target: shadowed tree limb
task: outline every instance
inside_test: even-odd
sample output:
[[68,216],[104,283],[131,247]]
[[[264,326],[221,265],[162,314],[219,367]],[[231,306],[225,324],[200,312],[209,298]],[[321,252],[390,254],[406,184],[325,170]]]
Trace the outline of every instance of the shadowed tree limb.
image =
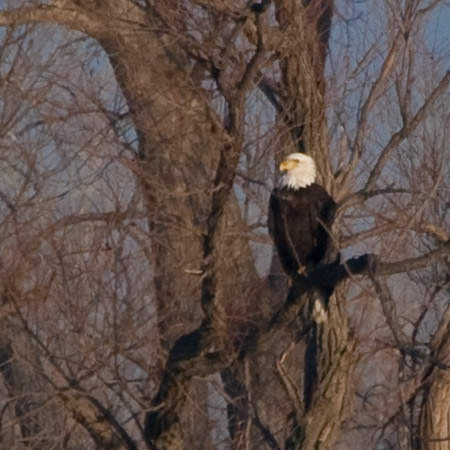
[[[388,263],[381,262],[375,255],[364,255],[350,259],[341,264],[333,264],[320,266],[307,277],[299,277],[292,286],[284,303],[268,322],[246,338],[239,350],[212,351],[212,344],[215,340],[216,330],[210,326],[210,322],[205,320],[200,327],[178,339],[171,351],[164,375],[158,391],[152,402],[153,410],[146,415],[145,435],[148,442],[154,442],[163,433],[169,432],[170,428],[178,423],[178,414],[186,398],[187,384],[193,376],[206,377],[228,367],[237,359],[241,360],[249,354],[261,352],[271,342],[278,331],[287,328],[307,304],[310,296],[321,292],[325,289],[333,289],[341,282],[353,276],[365,274],[369,271],[377,276],[388,275],[422,268],[436,260],[450,254],[450,240],[439,248],[419,257]],[[305,323],[304,334],[311,324]]]
[[[225,128],[228,134],[233,140],[224,144],[220,152],[219,159],[214,181],[210,210],[207,223],[207,230],[203,237],[204,277],[203,275],[201,300],[203,311],[207,317],[211,317],[216,296],[217,274],[215,249],[217,245],[216,232],[226,204],[232,190],[241,151],[243,136],[243,122],[242,118],[246,94],[251,87],[256,74],[263,62],[264,54],[264,46],[262,40],[262,20],[260,12],[255,13],[258,39],[255,52],[249,62],[241,78],[237,83],[236,88],[233,94],[229,94],[229,88],[221,90],[228,104],[228,116],[226,120]],[[220,80],[220,72],[215,79]],[[217,87],[221,88],[221,82]]]
[[94,397],[82,391],[74,390],[60,391],[58,395],[72,413],[74,418],[80,425],[84,427],[89,434],[99,447],[112,450],[137,450],[138,447],[125,430],[117,421],[112,412]]
[[275,438],[271,432],[261,421],[259,417],[255,408],[255,416],[252,421],[252,422],[260,431],[264,439],[264,442],[268,444],[271,449],[276,450],[281,450]]

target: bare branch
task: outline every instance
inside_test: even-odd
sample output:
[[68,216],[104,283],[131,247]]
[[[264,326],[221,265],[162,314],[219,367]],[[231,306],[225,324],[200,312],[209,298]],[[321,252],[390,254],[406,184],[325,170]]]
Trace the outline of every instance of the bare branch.
[[216,245],[215,239],[217,227],[222,216],[226,202],[232,189],[240,154],[243,139],[242,132],[243,123],[242,118],[245,97],[254,80],[255,75],[258,71],[264,55],[262,37],[262,14],[256,12],[255,16],[258,32],[258,40],[256,50],[248,64],[242,78],[237,84],[235,94],[227,97],[229,111],[226,121],[225,129],[235,141],[231,143],[227,143],[221,148],[219,162],[216,173],[207,230],[203,240],[204,262],[205,260],[204,275],[202,286],[202,297],[201,301],[203,309],[207,317],[211,317],[212,307],[214,303],[216,286],[215,261],[214,253]]
[[393,226],[390,222],[385,224],[376,226],[371,228],[352,235],[347,236],[343,236],[339,241],[339,248],[345,248],[367,239],[373,238],[373,237],[382,235],[382,233],[389,231],[393,229]]
[[401,349],[403,348],[406,343],[406,338],[401,330],[396,310],[396,305],[394,300],[392,297],[386,282],[387,281],[375,276],[370,270],[368,273],[382,306],[383,314],[390,330],[394,338],[396,346]]
[[448,232],[443,229],[440,227],[430,223],[420,223],[416,228],[417,230],[431,235],[440,241],[445,243],[445,242],[449,241],[450,238]]
[[450,71],[443,77],[421,107],[410,121],[404,124],[400,130],[392,135],[388,143],[382,151],[375,165],[372,170],[362,191],[365,192],[373,189],[384,167],[388,162],[392,152],[396,149],[399,144],[412,133],[423,120],[434,102],[447,88],[450,82]]
[[377,79],[373,83],[368,96],[362,107],[358,127],[358,131],[355,140],[355,146],[356,150],[352,158],[351,167],[355,167],[358,159],[361,155],[363,150],[363,141],[368,121],[370,111],[376,99],[380,92],[380,90],[393,69],[395,60],[399,46],[401,42],[400,33],[399,33],[393,38],[391,47],[384,61]]
[[416,192],[406,189],[388,187],[383,189],[377,189],[369,191],[364,188],[356,192],[349,195],[340,201],[338,205],[338,212],[341,212],[346,209],[364,202],[374,197],[382,195],[393,194],[409,194],[413,195],[417,193]]
[[377,266],[376,273],[379,275],[390,275],[398,273],[421,269],[438,260],[447,257],[450,253],[450,241],[447,241],[438,248],[426,254],[414,258],[410,258],[396,262],[388,263],[382,263]]

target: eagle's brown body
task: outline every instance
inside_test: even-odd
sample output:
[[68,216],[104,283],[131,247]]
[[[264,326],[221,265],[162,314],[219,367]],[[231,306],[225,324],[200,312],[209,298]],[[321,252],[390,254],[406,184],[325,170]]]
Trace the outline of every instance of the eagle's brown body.
[[305,273],[321,262],[335,262],[333,261],[324,261],[329,249],[333,244],[330,237],[330,230],[335,216],[336,203],[323,187],[316,183],[312,183],[305,187],[294,188],[286,186],[274,189],[270,199],[268,222],[269,232],[273,240],[283,267],[285,271],[291,278],[300,273]]

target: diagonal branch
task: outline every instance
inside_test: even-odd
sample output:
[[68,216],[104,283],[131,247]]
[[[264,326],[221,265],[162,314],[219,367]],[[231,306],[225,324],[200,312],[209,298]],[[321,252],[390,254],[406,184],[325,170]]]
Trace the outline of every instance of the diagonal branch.
[[279,98],[279,94],[277,90],[263,74],[258,74],[259,81],[258,86],[259,90],[263,93],[275,109],[279,115],[284,112],[284,106],[280,103]]
[[380,189],[368,190],[366,187],[343,198],[339,203],[337,208],[339,213],[343,211],[343,210],[356,205],[364,202],[374,197],[382,195],[391,194],[408,194],[413,195],[417,193],[409,189],[386,187],[388,188]]
[[364,187],[360,192],[366,192],[373,189],[384,167],[389,160],[392,152],[405,139],[411,134],[424,119],[430,107],[434,102],[450,84],[450,71],[448,71],[440,81],[421,107],[410,121],[404,124],[400,130],[392,135],[389,141],[382,151],[375,165],[372,170]]
[[[343,200],[339,205],[339,209],[350,207],[370,197],[379,193],[384,193],[383,190],[374,190],[376,183],[384,167],[389,161],[392,153],[402,141],[406,139],[417,127],[424,119],[430,108],[434,102],[450,84],[450,71],[448,71],[438,84],[419,109],[411,120],[403,124],[402,128],[391,136],[390,140],[383,149],[375,165],[369,175],[365,185],[362,189]],[[362,145],[362,141],[361,143],[357,145]],[[362,129],[360,125],[360,130]]]
[[418,257],[410,258],[396,262],[386,263],[381,263],[377,266],[376,275],[389,275],[421,269],[425,267],[431,263],[450,255],[450,240],[447,240],[443,245],[438,248]]
[[406,344],[407,340],[401,329],[396,309],[395,302],[389,290],[386,280],[376,276],[369,271],[369,276],[375,289],[377,295],[380,300],[383,313],[387,324],[394,338],[397,348],[403,349]]
[[357,243],[389,231],[408,228],[407,229],[413,230],[418,233],[424,233],[429,235],[438,241],[444,243],[450,239],[449,234],[442,228],[436,225],[429,223],[420,223],[416,225],[408,226],[398,222],[399,221],[388,221],[388,222],[354,234],[342,237],[339,241],[339,245],[341,249],[351,246]]
[[397,54],[398,47],[401,41],[399,34],[393,39],[393,43],[384,61],[379,75],[375,82],[373,83],[367,98],[362,107],[359,121],[358,130],[355,140],[355,148],[356,150],[353,156],[353,160],[351,164],[352,168],[356,163],[358,158],[361,156],[363,148],[363,141],[366,130],[370,112],[383,84],[393,69],[396,54]]
[[72,412],[73,416],[78,423],[83,426],[97,445],[101,448],[113,450],[137,450],[138,447],[125,430],[117,421],[109,409],[95,398],[82,391],[72,390],[58,392],[58,395],[64,403],[68,410]]

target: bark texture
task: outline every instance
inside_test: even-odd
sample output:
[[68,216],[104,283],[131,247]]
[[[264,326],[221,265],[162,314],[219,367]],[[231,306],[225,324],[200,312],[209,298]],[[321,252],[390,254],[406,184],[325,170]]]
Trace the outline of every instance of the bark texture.
[[[321,182],[334,197],[344,198],[338,206],[343,211],[381,194],[392,194],[388,188],[374,189],[393,152],[424,119],[431,105],[450,85],[450,73],[445,74],[411,116],[403,114],[403,126],[392,134],[374,162],[376,155],[367,156],[361,176],[371,166],[360,191],[347,195],[334,177],[327,119],[327,95],[324,71],[334,7],[334,0],[265,0],[255,3],[214,0],[177,1],[89,0],[54,0],[0,11],[0,25],[13,28],[42,22],[74,29],[94,39],[104,51],[128,107],[120,115],[131,121],[136,142],[124,143],[123,163],[139,185],[146,223],[144,236],[151,268],[151,293],[139,293],[151,299],[134,316],[146,309],[154,311],[157,336],[154,353],[138,361],[131,358],[139,332],[121,340],[116,320],[129,301],[120,283],[98,314],[96,290],[113,270],[105,266],[85,297],[94,304],[93,310],[106,321],[107,313],[114,309],[110,335],[99,325],[89,343],[94,347],[110,338],[112,368],[104,378],[103,355],[89,349],[77,354],[71,347],[61,349],[52,342],[44,343],[34,331],[35,322],[21,313],[29,280],[17,283],[16,300],[3,300],[22,328],[29,349],[40,348],[39,358],[27,360],[44,381],[42,391],[64,411],[64,418],[83,430],[82,437],[98,448],[133,450],[145,446],[152,450],[195,448],[200,441],[207,450],[213,446],[208,420],[210,391],[205,380],[220,375],[228,442],[232,450],[259,448],[310,450],[333,449],[342,432],[353,390],[350,386],[357,359],[357,342],[347,322],[346,279],[368,274],[380,276],[423,268],[449,255],[450,243],[447,234],[425,254],[384,264],[370,254],[341,264],[321,264],[305,277],[299,275],[288,288],[258,277],[249,228],[263,228],[242,215],[242,185],[235,183],[237,176],[258,185],[241,167],[250,157],[259,158],[260,147],[246,153],[252,134],[252,102],[258,90],[275,110],[277,131],[269,145],[270,161],[295,150],[311,154],[318,164]],[[448,322],[437,333],[426,378],[421,426],[421,446],[427,450],[447,449],[450,381],[447,374],[449,349]],[[39,410],[47,398],[38,398],[37,409],[27,391],[34,384],[15,346],[13,321],[6,320],[0,335],[0,373],[9,396],[15,400],[14,412],[23,441],[32,440],[43,450],[53,445],[43,438]],[[361,107],[360,127],[355,132],[355,146],[344,182],[347,189],[360,157],[365,130],[372,108],[391,73],[400,44],[395,43],[387,51],[378,76]],[[59,276],[68,286],[78,275],[81,257],[70,271]],[[64,300],[71,301],[76,291],[73,311],[84,310],[77,304],[79,291],[69,289]],[[126,222],[129,218],[115,213],[96,220]],[[97,253],[83,269],[84,276],[97,267]],[[128,394],[126,412],[115,406]],[[69,431],[60,448],[72,448]],[[64,240],[55,224],[56,248]],[[19,229],[14,206],[5,203]],[[117,280],[127,269],[123,257]],[[119,228],[110,228],[110,238],[115,238]],[[75,348],[82,347],[82,338],[77,336]],[[119,113],[101,110],[109,118]],[[122,367],[133,367],[132,376]],[[35,297],[45,299],[47,295],[39,292]],[[156,354],[159,362],[147,361]],[[332,236],[339,242],[339,229]],[[130,320],[123,328],[134,328]]]
[[429,372],[425,378],[425,386],[423,396],[423,403],[421,417],[421,426],[419,444],[419,448],[425,450],[446,450],[450,448],[450,375],[448,369],[450,362],[450,314],[447,312],[444,316],[440,325],[432,341],[431,367]]

